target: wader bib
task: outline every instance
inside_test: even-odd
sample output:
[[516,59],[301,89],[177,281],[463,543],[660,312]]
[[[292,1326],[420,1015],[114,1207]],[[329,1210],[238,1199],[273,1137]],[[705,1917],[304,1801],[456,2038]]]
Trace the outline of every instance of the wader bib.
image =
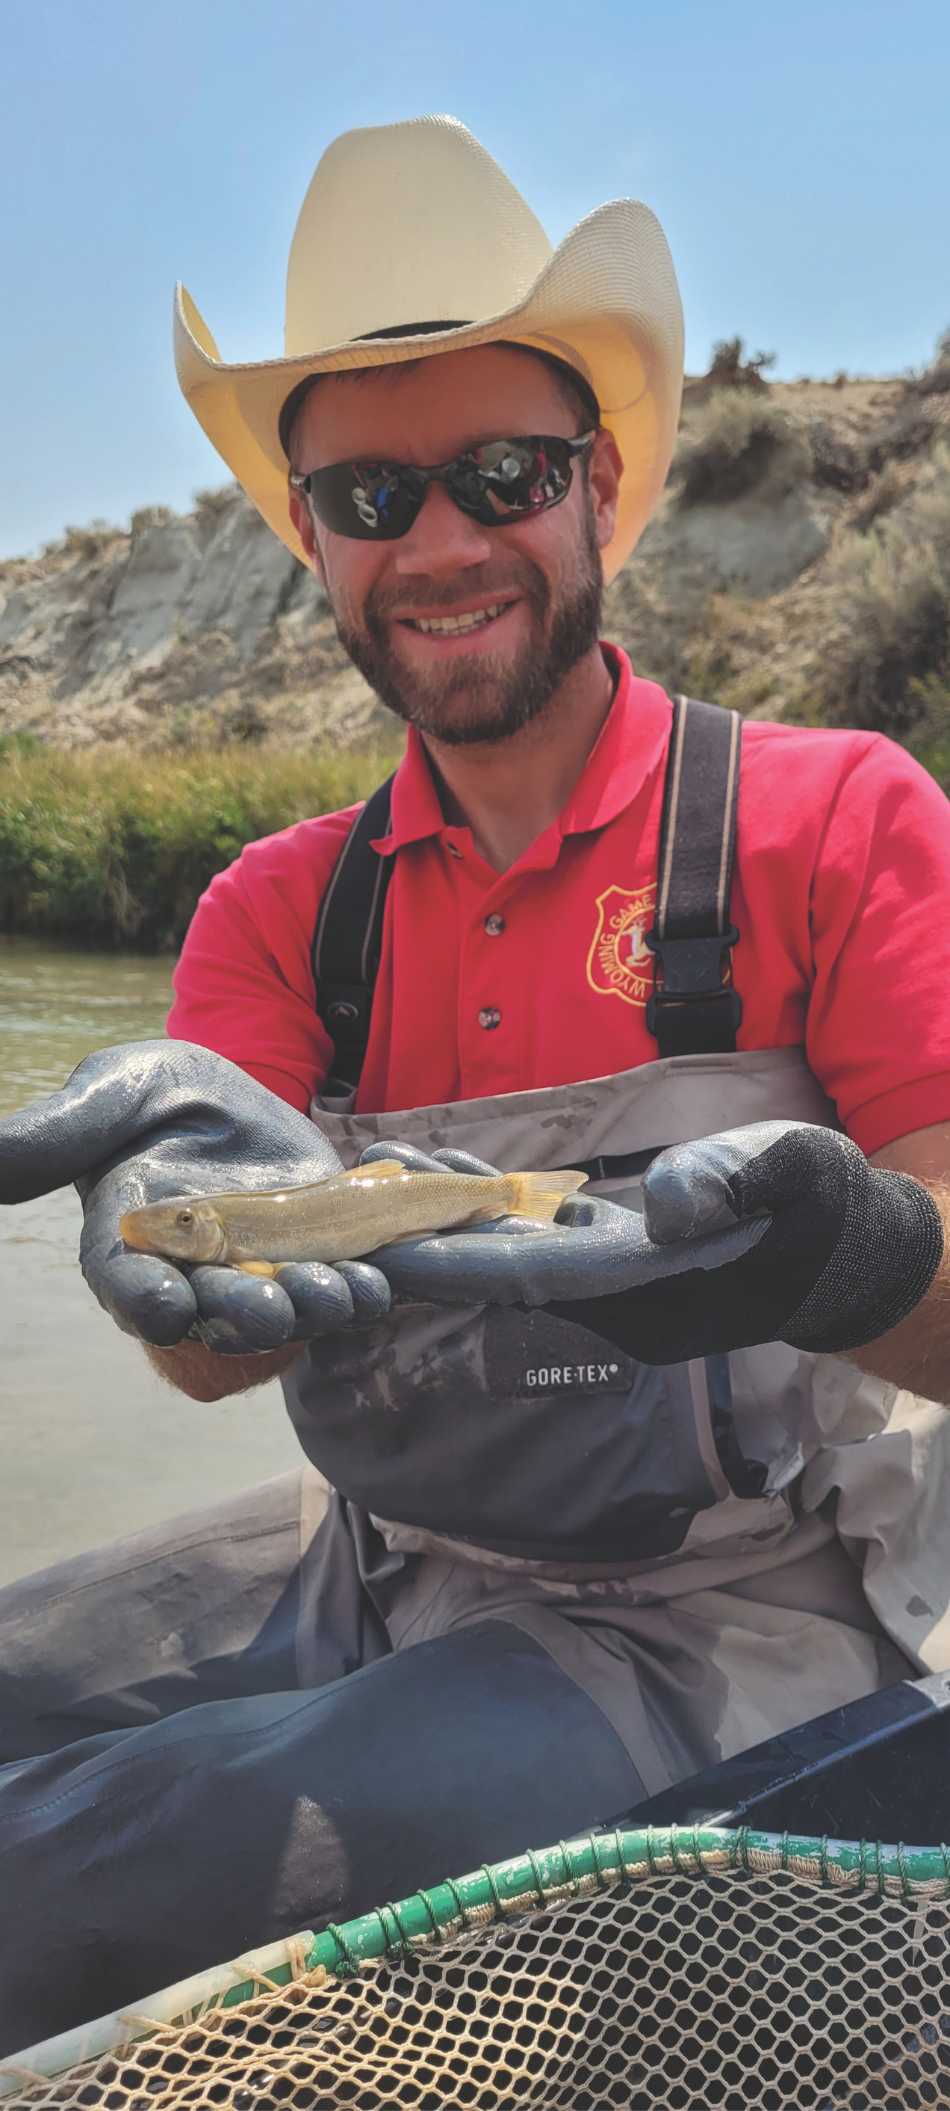
[[[947,1660],[945,1550],[918,1524],[927,1477],[943,1470],[950,1418],[837,1358],[809,1356],[779,1342],[663,1369],[640,1364],[587,1327],[541,1310],[409,1306],[378,1329],[320,1344],[284,1380],[288,1406],[304,1450],[345,1506],[363,1577],[397,1646],[500,1611],[547,1643],[623,1734],[651,1791],[756,1739],[906,1674],[909,1663],[940,1669]],[[347,1166],[379,1139],[465,1148],[503,1169],[587,1167],[592,1190],[636,1209],[643,1170],[660,1148],[749,1122],[780,1117],[837,1126],[835,1112],[798,1048],[736,1052],[739,1001],[731,986],[729,902],[738,779],[737,715],[679,698],[674,716],[661,838],[657,923],[650,942],[662,969],[647,1020],[659,1040],[659,1059],[621,1074],[479,1100],[375,1114],[353,1112],[383,925],[384,863],[368,847],[385,830],[386,786],[356,824],[329,890],[314,943],[322,1014],[336,1040],[338,1072],[310,1111]]]

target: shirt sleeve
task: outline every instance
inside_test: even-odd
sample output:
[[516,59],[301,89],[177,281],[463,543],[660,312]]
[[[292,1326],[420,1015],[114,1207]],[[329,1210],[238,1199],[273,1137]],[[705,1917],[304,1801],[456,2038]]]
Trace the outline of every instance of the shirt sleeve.
[[950,1118],[950,805],[933,779],[896,744],[872,734],[856,743],[831,805],[818,850],[810,898],[814,980],[808,1011],[806,1049],[810,1065],[835,1103],[846,1132],[869,1154],[899,1137]]
[[174,1001],[165,1028],[171,1038],[190,1041],[221,1054],[304,1113],[328,1076],[333,1046],[316,1012],[311,960],[312,935],[322,895],[357,808],[249,844],[234,865],[215,877],[198,904],[173,977]]

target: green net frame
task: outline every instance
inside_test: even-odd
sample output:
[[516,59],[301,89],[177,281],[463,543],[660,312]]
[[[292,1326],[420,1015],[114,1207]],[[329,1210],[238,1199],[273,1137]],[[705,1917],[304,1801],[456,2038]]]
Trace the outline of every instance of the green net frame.
[[444,2111],[465,2105],[489,2111],[592,2111],[659,2106],[675,2111],[774,2111],[795,2104],[807,2111],[945,2111],[950,2101],[950,1850],[709,1827],[676,1827],[591,1834],[484,1868],[317,1934],[308,1930],[0,2063],[2,2111],[265,2111],[285,2103],[291,2110]]

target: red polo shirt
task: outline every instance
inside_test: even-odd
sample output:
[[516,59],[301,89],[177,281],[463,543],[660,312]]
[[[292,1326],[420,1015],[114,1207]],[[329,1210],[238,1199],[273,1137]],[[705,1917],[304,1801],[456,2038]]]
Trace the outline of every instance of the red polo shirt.
[[[445,823],[421,742],[412,731],[393,789],[392,831],[377,847],[395,862],[359,1109],[389,1111],[560,1084],[628,1069],[657,1057],[644,1017],[653,971],[642,934],[652,923],[670,701],[658,685],[636,678],[624,653],[604,648],[619,674],[612,710],[564,811],[502,876],[481,859],[468,828]],[[742,936],[732,958],[743,1011],[737,1046],[748,1051],[800,1044],[847,1130],[866,1152],[950,1115],[950,808],[934,781],[895,744],[867,733],[807,729],[752,721],[744,726],[733,916]],[[222,1053],[303,1111],[329,1074],[332,1047],[315,1011],[310,951],[320,900],[357,808],[300,823],[251,845],[210,886],[198,905],[177,969],[168,1032]]]

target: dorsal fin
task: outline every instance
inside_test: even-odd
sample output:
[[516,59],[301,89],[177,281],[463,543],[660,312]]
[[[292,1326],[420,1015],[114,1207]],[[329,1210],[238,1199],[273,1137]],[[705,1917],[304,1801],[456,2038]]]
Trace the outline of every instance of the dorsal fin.
[[417,1178],[419,1175],[410,1175],[409,1169],[398,1159],[386,1160],[374,1160],[329,1177],[341,1181],[355,1182],[372,1177],[398,1175]]

